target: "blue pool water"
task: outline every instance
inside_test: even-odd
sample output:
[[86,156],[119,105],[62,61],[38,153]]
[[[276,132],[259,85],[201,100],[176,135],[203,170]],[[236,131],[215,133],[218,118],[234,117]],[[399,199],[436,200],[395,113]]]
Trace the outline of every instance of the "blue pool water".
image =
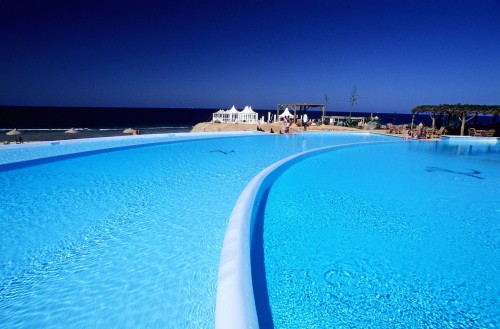
[[[7,328],[49,327],[53,328],[164,327],[191,328],[213,328],[218,263],[227,222],[235,202],[246,184],[261,170],[284,157],[313,148],[345,143],[387,140],[387,137],[365,134],[300,134],[296,135],[268,135],[216,138],[178,142],[178,135],[151,140],[138,138],[94,141],[31,145],[0,149],[0,323]],[[122,148],[112,152],[90,153],[80,157],[60,158],[56,161],[25,162],[45,154],[56,156],[63,154],[100,149],[109,146]],[[124,148],[143,143],[152,144],[144,147]],[[7,165],[13,161],[22,161],[15,165]],[[201,138],[193,133],[189,138]],[[319,180],[323,172],[317,172]]]
[[265,208],[257,220],[253,259],[254,288],[261,327],[294,328],[390,328],[467,327],[492,328],[500,326],[500,201],[500,145],[434,142],[410,142],[406,143],[371,145],[339,149],[305,159],[284,172],[270,188]]

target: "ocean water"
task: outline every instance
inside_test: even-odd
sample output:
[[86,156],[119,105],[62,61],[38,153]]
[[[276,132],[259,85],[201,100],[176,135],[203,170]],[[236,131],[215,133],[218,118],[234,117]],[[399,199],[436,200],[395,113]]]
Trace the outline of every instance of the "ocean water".
[[[312,133],[292,135],[261,135],[183,141],[117,149],[107,152],[88,152],[85,156],[57,157],[52,161],[32,162],[28,165],[0,166],[0,324],[7,328],[99,328],[120,327],[213,328],[218,266],[226,226],[235,202],[246,185],[261,169],[289,155],[309,149],[349,142],[387,140],[387,137],[367,134],[328,134]],[[80,141],[56,145],[44,144],[39,146],[55,150],[54,157],[74,152]],[[81,144],[85,151],[100,149],[99,142],[109,146],[109,140],[98,140]],[[34,144],[15,148],[40,156]],[[16,160],[28,158],[26,153]]]
[[254,259],[257,302],[261,327],[292,328],[399,328],[460,327],[495,328],[500,325],[500,203],[500,144],[424,142],[412,142],[387,145],[374,145],[341,149],[306,159],[288,169],[271,187],[257,232],[261,235],[262,246],[254,246]]
[[[2,117],[0,124],[0,129],[10,129],[14,128],[23,129],[67,129],[71,127],[95,129],[123,129],[129,127],[145,129],[159,127],[165,127],[180,128],[191,127],[197,123],[211,121],[213,113],[220,109],[184,108],[81,108],[59,107],[24,107],[2,106],[0,110]],[[378,116],[384,124],[390,123],[395,124],[410,124],[412,119],[410,108],[407,112],[395,113],[373,112],[373,116]],[[371,113],[357,112],[345,112],[333,110],[328,110],[325,115],[350,116],[358,116],[369,117]],[[255,109],[259,114],[259,118],[263,117],[267,122],[268,114],[276,115],[276,109]],[[491,124],[493,118],[481,116],[469,123],[472,124]],[[416,116],[415,122],[430,125],[432,120],[429,115],[420,115]],[[310,119],[320,119],[322,114],[316,110],[309,110],[308,114]]]

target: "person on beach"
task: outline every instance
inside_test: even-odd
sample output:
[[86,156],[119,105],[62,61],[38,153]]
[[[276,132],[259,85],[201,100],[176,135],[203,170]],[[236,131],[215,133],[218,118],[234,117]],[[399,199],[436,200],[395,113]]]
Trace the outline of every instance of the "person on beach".
[[304,131],[306,131],[308,122],[308,118],[307,114],[304,114],[303,117],[302,122],[304,129]]
[[290,121],[287,115],[285,118],[285,134],[288,134],[289,132],[290,125]]
[[404,140],[408,140],[412,138],[412,133],[411,129],[409,129],[406,134],[404,138]]

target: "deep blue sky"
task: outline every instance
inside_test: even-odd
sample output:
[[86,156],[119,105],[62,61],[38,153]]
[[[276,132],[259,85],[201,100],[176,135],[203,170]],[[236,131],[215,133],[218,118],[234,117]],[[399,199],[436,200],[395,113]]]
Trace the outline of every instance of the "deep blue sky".
[[159,107],[182,107],[227,108],[234,104],[239,108],[249,104],[258,109],[275,108],[278,103],[324,102],[325,94],[329,96],[328,110],[349,111],[352,87],[357,86],[358,100],[353,111],[378,112],[408,112],[417,105],[451,103],[500,105],[500,0],[463,0],[301,1],[188,1],[128,1],[76,1],[2,0],[0,12],[0,105]]

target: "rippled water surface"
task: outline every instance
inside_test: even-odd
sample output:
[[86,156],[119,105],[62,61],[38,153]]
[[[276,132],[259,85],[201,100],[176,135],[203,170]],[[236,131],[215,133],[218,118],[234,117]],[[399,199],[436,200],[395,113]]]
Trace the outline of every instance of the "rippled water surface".
[[[263,252],[254,254],[257,262],[264,262],[265,272],[257,290],[260,322],[265,328],[273,323],[276,328],[390,328],[466,327],[491,328],[500,326],[500,202],[500,146],[496,144],[457,144],[425,142],[404,143],[364,146],[340,149],[306,159],[288,169],[271,187],[263,217],[263,228],[256,228],[263,237]],[[262,285],[268,283],[267,291]]]
[[[237,198],[250,179],[267,166],[289,155],[309,149],[342,143],[384,140],[382,136],[331,134],[301,134],[292,136],[274,135],[220,138],[170,143],[71,158],[57,161],[14,167],[0,167],[0,325],[9,328],[45,327],[58,328],[160,327],[165,328],[213,328],[218,264],[227,221]],[[19,155],[10,147],[5,155],[0,149],[0,157],[4,162],[32,159],[46,153],[32,145],[18,148]],[[99,149],[99,145],[84,144],[83,150]],[[67,152],[78,151],[77,143],[72,143]],[[45,150],[59,145],[42,145]],[[65,154],[57,150],[49,155]]]

